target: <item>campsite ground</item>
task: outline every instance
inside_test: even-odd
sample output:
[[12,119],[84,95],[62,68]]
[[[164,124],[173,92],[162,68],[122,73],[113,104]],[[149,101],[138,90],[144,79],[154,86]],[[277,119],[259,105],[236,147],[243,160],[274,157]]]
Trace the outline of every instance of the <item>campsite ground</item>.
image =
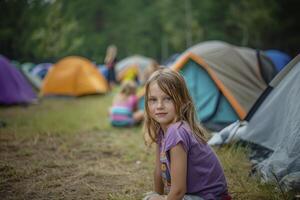
[[[112,200],[141,199],[144,193],[152,189],[152,171],[154,162],[153,148],[148,148],[144,145],[141,127],[122,129],[113,128],[109,125],[107,117],[107,108],[110,104],[113,93],[100,96],[92,96],[70,99],[44,99],[37,104],[25,107],[20,106],[14,107],[0,107],[0,120],[6,123],[5,127],[0,128],[0,199],[107,199]],[[261,184],[257,178],[248,176],[250,167],[247,157],[247,152],[244,148],[235,146],[229,146],[219,149],[215,149],[224,167],[229,185],[229,189],[234,199],[289,199],[289,195],[280,191],[272,185]]]

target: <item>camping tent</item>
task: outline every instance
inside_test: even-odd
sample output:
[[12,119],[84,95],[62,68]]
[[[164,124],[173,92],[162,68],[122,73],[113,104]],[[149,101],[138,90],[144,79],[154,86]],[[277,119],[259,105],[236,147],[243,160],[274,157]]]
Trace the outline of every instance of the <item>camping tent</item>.
[[248,124],[240,134],[242,140],[256,144],[266,148],[272,151],[272,155],[262,162],[258,164],[257,168],[265,181],[278,181],[281,186],[287,190],[294,189],[300,191],[300,150],[299,146],[300,142],[300,106],[299,102],[300,96],[300,55],[299,55],[289,63],[274,79],[270,84],[269,95],[265,95],[265,98],[249,120]]
[[[120,61],[116,64],[116,76],[118,81],[128,80],[143,79],[143,74],[147,68],[148,67],[153,63],[155,63],[155,61],[153,59],[146,57],[138,55],[134,55],[126,58]],[[145,80],[138,80],[142,82]]]
[[37,76],[41,79],[45,79],[44,78],[49,70],[52,66],[54,64],[50,63],[41,63],[37,65],[31,70],[31,74],[35,75],[33,76]]
[[269,50],[265,51],[265,54],[271,59],[275,66],[278,72],[279,71],[284,67],[284,66],[290,62],[291,58],[289,55],[281,51],[277,50]]
[[24,104],[33,102],[36,98],[36,96],[28,82],[26,80],[20,72],[12,65],[8,59],[2,56],[0,56],[0,104],[10,105],[13,104]]
[[279,183],[281,187],[287,190],[294,189],[300,191],[300,150],[299,146],[300,140],[300,106],[299,102],[300,96],[300,54],[282,70],[276,76],[269,84],[267,88],[251,109],[246,118],[247,122],[236,122],[232,124],[213,136],[208,143],[211,145],[226,143],[240,139],[249,143],[252,151],[251,159],[256,165],[256,169],[262,176],[264,181],[273,181]]
[[28,63],[24,63],[20,65],[21,71],[22,73],[30,83],[36,90],[39,90],[41,88],[42,80],[39,76],[32,74],[32,70],[33,70],[35,65],[34,63],[26,62]]
[[199,118],[205,126],[213,130],[219,130],[229,124],[239,119],[243,119],[246,115],[256,100],[267,86],[267,82],[275,75],[275,69],[270,60],[260,53],[250,48],[234,46],[224,42],[216,41],[207,41],[194,46],[186,50],[170,68],[180,72],[184,77],[191,95],[195,103],[197,113]]
[[87,59],[82,57],[76,56],[70,56],[62,59],[54,65],[48,72],[43,82],[41,90],[41,94],[49,96],[50,95],[76,96],[88,95],[89,94],[106,93],[108,90],[108,84],[106,80],[93,63]]
[[109,69],[103,64],[99,64],[98,66],[97,64],[98,71],[104,76],[107,81],[109,81],[109,76],[108,78],[109,74]]
[[[260,99],[261,105],[257,105],[251,109],[252,113],[251,117],[247,117],[249,122],[245,131],[241,136],[242,139],[264,146],[274,151],[278,147],[278,143],[288,135],[286,135],[290,128],[294,129],[289,132],[294,132],[298,129],[298,133],[300,133],[300,106],[299,102],[300,96],[300,54],[285,68],[271,81],[267,90],[269,94],[263,96],[264,99]],[[268,117],[265,116],[269,113]],[[284,126],[283,123],[287,123]],[[275,134],[272,136],[269,134]]]

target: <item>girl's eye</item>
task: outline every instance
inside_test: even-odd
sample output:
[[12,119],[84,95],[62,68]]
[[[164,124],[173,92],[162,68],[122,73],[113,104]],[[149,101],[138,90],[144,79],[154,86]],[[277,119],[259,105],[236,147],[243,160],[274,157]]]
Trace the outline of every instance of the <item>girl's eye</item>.
[[155,102],[157,100],[155,98],[151,98],[147,101],[151,102]]
[[171,101],[173,99],[170,97],[165,97],[164,100],[167,101]]

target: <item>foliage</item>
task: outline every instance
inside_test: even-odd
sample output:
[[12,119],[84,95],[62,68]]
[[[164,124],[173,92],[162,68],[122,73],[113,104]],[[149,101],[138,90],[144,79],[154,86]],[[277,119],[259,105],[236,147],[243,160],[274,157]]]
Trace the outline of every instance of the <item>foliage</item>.
[[184,51],[188,47],[205,40],[222,40],[230,43],[264,49],[277,48],[293,55],[298,54],[300,41],[298,36],[299,28],[297,6],[299,7],[299,1],[293,0],[280,0],[276,1],[268,0],[263,1],[255,0],[251,1],[243,0],[205,0],[201,1],[193,0],[145,0],[117,1],[91,0],[87,2],[80,0],[1,0],[0,5],[2,11],[0,15],[1,19],[0,26],[0,53],[5,55],[12,59],[23,61],[39,62],[47,60],[55,62],[60,58],[67,55],[79,55],[87,57],[98,63],[103,63],[106,47],[110,44],[116,44],[119,50],[118,57],[122,58],[134,54],[140,54],[160,60],[168,58],[172,54]]

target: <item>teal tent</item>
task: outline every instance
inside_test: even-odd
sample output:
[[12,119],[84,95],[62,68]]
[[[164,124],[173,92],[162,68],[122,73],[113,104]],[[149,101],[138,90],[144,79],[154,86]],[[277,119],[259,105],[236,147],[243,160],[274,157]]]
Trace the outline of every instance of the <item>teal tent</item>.
[[182,74],[186,81],[190,93],[196,106],[196,110],[199,120],[208,128],[216,131],[221,129],[239,119],[243,119],[257,99],[267,86],[268,81],[274,76],[276,71],[271,61],[262,53],[250,48],[234,46],[224,42],[216,41],[207,41],[194,46],[186,50],[176,61],[171,67],[171,69],[178,71]]

